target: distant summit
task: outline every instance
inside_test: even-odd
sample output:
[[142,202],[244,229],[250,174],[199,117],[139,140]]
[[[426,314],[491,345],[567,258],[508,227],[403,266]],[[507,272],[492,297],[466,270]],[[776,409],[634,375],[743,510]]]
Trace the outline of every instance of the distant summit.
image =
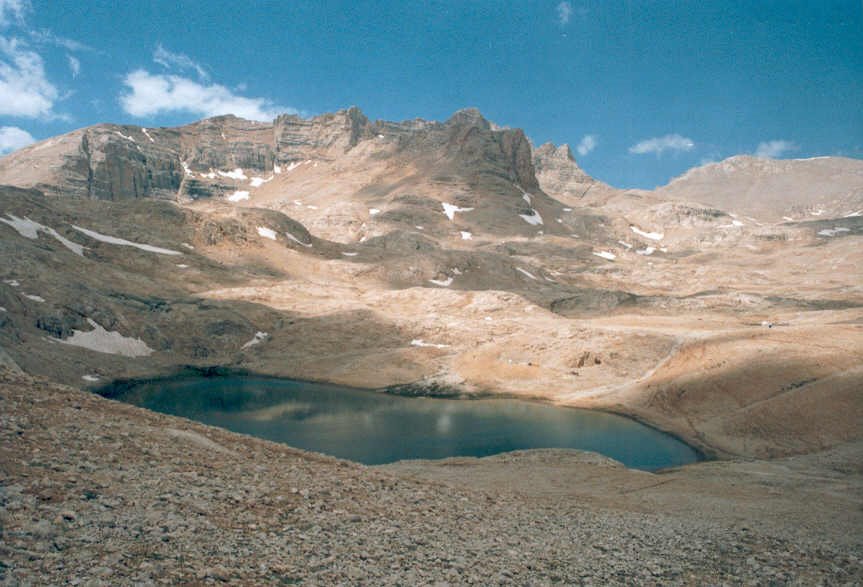
[[773,159],[739,155],[691,169],[655,192],[663,197],[702,203],[726,210],[732,210],[755,217],[763,221],[778,221],[789,218],[798,219],[826,216],[842,216],[863,209],[863,160],[838,157],[821,157],[806,159]]

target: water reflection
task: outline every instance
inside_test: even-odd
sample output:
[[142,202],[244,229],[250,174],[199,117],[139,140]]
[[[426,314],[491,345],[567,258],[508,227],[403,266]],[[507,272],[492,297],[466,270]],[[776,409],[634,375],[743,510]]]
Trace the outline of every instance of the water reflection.
[[635,468],[653,469],[698,461],[698,454],[690,447],[676,439],[626,418],[598,412],[562,408],[513,400],[455,400],[401,397],[323,384],[254,377],[183,377],[143,383],[125,391],[115,398],[160,412],[182,416],[235,431],[368,464],[377,464],[412,458],[441,458],[451,456],[485,456],[517,449],[538,448],[576,448],[600,452]]

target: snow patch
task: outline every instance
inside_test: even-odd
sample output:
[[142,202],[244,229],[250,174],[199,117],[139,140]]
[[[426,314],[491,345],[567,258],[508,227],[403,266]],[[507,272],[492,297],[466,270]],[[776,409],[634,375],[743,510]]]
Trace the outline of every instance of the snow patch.
[[790,217],[786,216],[782,216],[783,220],[790,222],[794,221],[794,219]]
[[273,169],[273,173],[276,174],[280,174],[282,173],[282,169],[280,165],[274,163]]
[[637,249],[636,252],[637,254],[642,255],[648,256],[653,254],[654,253],[656,249],[653,247],[648,246],[644,249]]
[[20,282],[18,280],[12,279],[4,279],[3,282],[4,283],[12,287],[16,287],[16,288],[20,286]]
[[566,212],[572,212],[572,208],[565,207],[564,209],[563,207],[563,211]]
[[538,225],[543,225],[543,221],[539,213],[535,209],[531,209],[531,214],[528,215],[524,214],[519,214],[520,217],[526,222],[531,225],[537,226]]
[[259,331],[255,333],[253,338],[244,344],[243,344],[241,348],[244,349],[257,345],[265,341],[269,338],[269,334],[265,332]]
[[614,260],[616,259],[616,255],[610,252],[605,251],[601,251],[597,252],[593,251],[592,254],[599,257],[609,260]]
[[133,357],[149,356],[153,351],[145,342],[138,338],[126,337],[115,331],[108,331],[89,317],[87,321],[94,329],[90,331],[73,330],[73,335],[66,339],[56,339],[61,343],[84,348],[98,352]]
[[118,131],[114,131],[117,135],[124,139],[131,141],[132,143],[136,143],[136,141],[133,137],[125,135],[122,133]]
[[176,264],[177,267],[181,269],[185,269],[189,267],[189,265],[185,264]]
[[624,241],[620,240],[617,242],[627,249],[632,249],[633,247],[633,245]]
[[273,180],[274,176],[270,176],[270,177],[266,179],[256,176],[251,178],[250,183],[251,187],[256,188],[260,187],[260,186]]
[[277,233],[271,229],[266,227],[258,226],[257,229],[257,233],[262,237],[270,239],[275,241]]
[[93,239],[98,241],[121,246],[128,246],[149,252],[167,255],[181,255],[182,253],[178,251],[137,243],[123,239],[106,235],[74,225],[72,227]]
[[0,307],[0,312],[7,312],[6,308],[1,306]]
[[83,374],[82,379],[89,382],[96,382],[100,380],[101,379],[97,376],[87,374],[89,375],[84,375]]
[[839,233],[846,232],[850,232],[850,229],[843,227],[835,227],[832,229],[824,229],[818,232],[817,235],[823,236],[832,237]]
[[147,128],[143,128],[141,129],[144,135],[148,138],[150,142],[155,142],[155,141],[149,133]]
[[448,287],[453,283],[453,279],[451,276],[444,280],[442,280],[430,279],[429,282],[436,285],[443,287]]
[[20,218],[11,214],[7,213],[7,217],[11,219],[11,221],[0,217],[0,221],[14,228],[20,235],[30,239],[37,239],[39,230],[53,237],[70,250],[79,256],[83,256],[84,247],[67,239],[61,235],[54,229],[33,221],[26,217]]
[[823,209],[819,209],[819,210],[811,212],[811,215],[816,216],[820,216],[825,212]]
[[418,230],[422,230],[420,231],[424,230],[424,227],[419,225],[417,225],[414,227]]
[[472,233],[468,231],[460,231],[461,239],[464,240],[472,240]]
[[298,238],[294,236],[290,233],[286,232],[286,236],[293,241],[302,246],[307,248],[311,248],[313,245],[313,243],[306,243],[298,239]]
[[30,294],[22,294],[23,296],[24,297],[36,302],[43,303],[45,302],[45,299],[38,295]]
[[341,253],[343,256],[352,257],[357,256],[358,253],[356,252],[343,252]]
[[645,238],[658,241],[664,239],[664,233],[653,232],[649,232],[643,231],[631,224],[630,228],[634,233]]
[[369,212],[370,216],[374,216],[380,213],[381,211],[380,209],[374,208],[369,208]]
[[297,161],[290,163],[285,171],[290,172],[302,165],[304,163]]
[[848,214],[844,216],[845,218],[856,217],[863,215],[863,210],[859,210],[861,211],[856,211]]
[[227,199],[232,202],[238,202],[244,200],[249,200],[250,195],[250,191],[244,191],[238,190],[229,195]]
[[183,242],[182,244],[181,242],[181,246],[190,250],[194,250],[195,247],[188,243]]
[[523,196],[523,200],[530,205],[531,203],[532,205],[532,201],[531,197],[528,193],[524,192],[522,198]]
[[73,242],[67,239],[58,233],[53,228],[47,227],[43,227],[43,230],[52,236],[68,249],[79,256],[84,256],[84,246]]
[[0,221],[12,227],[23,237],[31,239],[38,239],[38,232],[42,227],[42,225],[33,221],[28,218],[20,218],[8,213],[6,214],[11,220],[0,218]]
[[518,271],[529,278],[533,280],[537,280],[537,278],[532,274],[526,270],[520,267],[516,267],[517,272]]
[[458,206],[447,203],[442,203],[444,213],[450,221],[454,220],[455,213],[460,212],[467,212],[475,209],[472,207],[463,208]]
[[440,349],[447,348],[451,345],[431,343],[426,342],[421,339],[413,339],[410,344],[413,346],[427,348],[436,348]]
[[216,173],[221,176],[224,177],[237,180],[246,180],[247,177],[241,168],[237,168],[232,171],[225,171],[217,170]]

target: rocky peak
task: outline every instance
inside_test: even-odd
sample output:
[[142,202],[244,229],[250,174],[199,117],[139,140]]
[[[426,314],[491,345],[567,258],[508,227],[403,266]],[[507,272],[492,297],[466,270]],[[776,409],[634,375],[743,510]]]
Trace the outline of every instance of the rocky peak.
[[595,187],[602,184],[583,171],[577,163],[568,144],[556,146],[550,141],[533,150],[533,163],[540,187],[552,196],[563,199],[581,198]]
[[476,108],[466,108],[456,112],[444,123],[448,126],[467,127],[476,127],[485,130],[491,130],[491,125],[488,120],[484,118],[480,111]]
[[549,161],[549,160],[576,162],[569,145],[565,143],[558,147],[550,142],[546,142],[535,150],[534,157],[542,161]]

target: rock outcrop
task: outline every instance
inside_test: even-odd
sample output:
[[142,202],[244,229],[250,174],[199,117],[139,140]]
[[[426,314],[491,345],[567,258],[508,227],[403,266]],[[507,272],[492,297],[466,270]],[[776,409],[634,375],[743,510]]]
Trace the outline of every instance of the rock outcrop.
[[584,198],[595,191],[606,191],[610,189],[607,185],[595,179],[582,170],[576,161],[569,146],[565,144],[558,147],[549,142],[542,145],[533,151],[533,165],[535,169],[539,187],[547,193],[571,205],[585,205]]
[[170,199],[196,199],[227,195],[243,187],[238,181],[248,179],[247,174],[266,176],[308,161],[333,163],[365,141],[370,145],[358,156],[360,160],[389,158],[414,162],[426,161],[429,172],[440,176],[451,172],[476,187],[502,181],[531,191],[540,189],[532,166],[530,145],[521,130],[494,130],[476,109],[458,111],[445,124],[418,120],[397,123],[381,121],[372,123],[356,106],[345,110],[305,119],[295,115],[281,115],[271,124],[244,120],[233,116],[219,116],[180,127],[152,129],[133,126],[104,124],[82,129],[57,138],[39,142],[0,160],[0,184],[34,187],[47,194],[110,200],[145,198]]

